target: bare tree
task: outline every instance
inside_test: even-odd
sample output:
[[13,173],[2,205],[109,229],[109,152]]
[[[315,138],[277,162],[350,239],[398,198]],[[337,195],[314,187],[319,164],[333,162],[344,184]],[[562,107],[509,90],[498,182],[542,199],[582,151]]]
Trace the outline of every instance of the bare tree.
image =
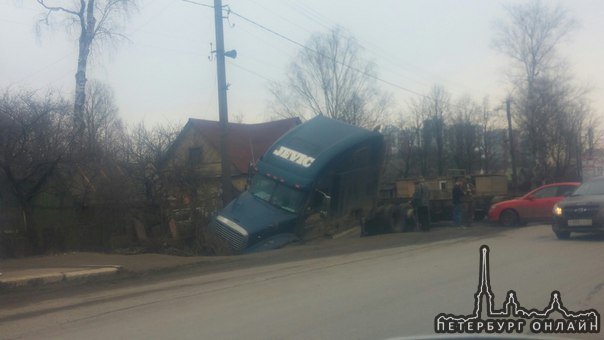
[[[416,122],[416,128],[420,130],[419,143],[421,151],[420,161],[422,164],[422,175],[429,175],[430,163],[435,164],[437,169],[436,174],[441,177],[444,174],[446,159],[444,140],[445,120],[450,110],[450,96],[442,86],[433,86],[429,93],[409,103],[409,109]],[[435,152],[435,157],[429,157]],[[435,158],[431,162],[430,158]]]
[[[97,81],[90,81],[86,89],[86,99],[82,117],[84,129],[77,131],[78,141],[71,150],[71,164],[72,191],[84,204],[91,199],[99,203],[114,202],[119,200],[123,201],[128,191],[123,184],[125,177],[120,170],[125,162],[127,155],[127,136],[121,120],[118,115],[118,109],[115,103],[112,90],[108,85]],[[107,193],[112,185],[121,185],[123,190],[114,190],[112,194]],[[75,178],[82,179],[84,183],[78,183]],[[110,184],[101,184],[106,182]]]
[[449,146],[453,160],[457,169],[464,169],[469,173],[473,173],[476,160],[478,159],[479,131],[480,108],[470,97],[466,96],[458,100],[452,110],[451,117],[451,124],[448,128],[449,134]]
[[485,97],[479,109],[480,111],[480,116],[478,122],[480,129],[480,139],[479,143],[481,162],[481,170],[488,174],[495,169],[498,161],[501,161],[496,154],[498,140],[497,137],[497,120],[496,113],[490,106],[488,98]]
[[[35,0],[47,11],[41,22],[49,25],[52,15],[63,15],[67,20],[62,22],[71,27],[75,26],[79,28],[77,70],[75,76],[75,91],[74,110],[76,119],[81,119],[84,110],[86,94],[85,90],[87,81],[86,76],[88,60],[95,44],[112,41],[124,37],[120,32],[120,25],[135,5],[135,0],[85,0],[73,1],[69,7],[55,5],[56,1]],[[82,120],[77,124],[83,124]]]
[[110,155],[115,158],[124,157],[124,151],[122,146],[125,141],[125,133],[122,121],[118,115],[119,111],[115,101],[113,91],[108,85],[98,81],[93,80],[88,85],[86,89],[86,99],[83,114],[83,118],[85,127],[84,134],[84,147],[88,157],[98,158],[104,155]]
[[73,140],[73,130],[70,126],[70,115],[69,104],[53,93],[49,93],[40,97],[34,92],[23,91],[16,93],[12,93],[7,90],[0,96],[0,173],[3,182],[8,184],[9,190],[21,210],[23,221],[23,228],[35,251],[38,245],[36,232],[33,221],[33,203],[40,193],[47,189],[48,184],[60,165],[68,154]]
[[130,129],[129,136],[129,152],[128,157],[129,171],[131,177],[144,194],[145,199],[151,203],[156,204],[163,199],[164,191],[159,171],[166,154],[180,132],[180,127],[174,124],[157,125],[150,128],[141,122]]
[[130,151],[129,162],[134,163],[139,163],[144,165],[149,164],[158,167],[164,156],[180,132],[182,128],[175,124],[159,124],[152,127],[148,127],[142,122],[131,128],[130,135]]
[[408,103],[408,114],[402,116],[400,125],[403,130],[406,125],[409,132],[409,147],[405,150],[409,153],[406,157],[410,160],[415,160],[416,166],[418,169],[418,174],[427,174],[428,162],[427,158],[428,152],[428,148],[423,142],[422,134],[424,126],[424,122],[426,119],[424,110],[422,108],[421,101],[412,99]]
[[552,7],[547,3],[538,0],[534,0],[529,2],[506,6],[507,20],[497,22],[495,26],[495,37],[492,44],[495,49],[513,60],[514,65],[519,72],[512,78],[520,86],[525,87],[530,91],[536,78],[556,65],[558,61],[557,49],[562,41],[570,34],[577,25],[575,20],[569,15],[568,11],[560,7]]
[[416,140],[416,133],[414,128],[410,126],[406,126],[403,122],[398,132],[398,156],[400,157],[402,164],[402,168],[398,175],[406,178],[410,176],[416,157],[417,149]]
[[[551,82],[563,76],[568,68],[560,58],[557,49],[576,27],[576,23],[566,10],[560,7],[552,7],[547,3],[536,0],[531,2],[508,6],[506,20],[497,23],[493,43],[494,48],[511,59],[515,72],[510,75],[512,83],[516,90],[515,108],[517,123],[525,137],[530,154],[526,159],[533,163],[528,166],[531,170],[537,184],[544,181],[550,173],[552,160],[551,140],[548,136],[559,134],[560,130],[553,126],[552,122],[561,119],[560,114],[567,118],[569,111],[563,108],[569,106],[560,102],[559,94],[563,92],[573,92],[572,83],[567,82],[556,85],[556,90]],[[559,86],[566,87],[563,91]]]
[[316,115],[323,115],[352,124],[371,128],[383,117],[390,102],[390,97],[381,92],[376,83],[377,76],[374,64],[363,57],[362,48],[352,35],[340,28],[335,28],[325,34],[314,34],[292,63],[288,74],[288,78],[286,82],[272,84],[270,90],[274,97],[272,109],[276,115],[283,117],[294,117],[299,116],[303,119],[308,119]]

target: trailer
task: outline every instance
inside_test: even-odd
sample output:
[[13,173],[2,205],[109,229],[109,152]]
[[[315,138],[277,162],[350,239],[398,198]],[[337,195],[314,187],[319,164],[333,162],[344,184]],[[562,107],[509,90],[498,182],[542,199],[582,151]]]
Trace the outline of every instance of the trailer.
[[[474,192],[472,197],[474,208],[474,220],[482,220],[486,215],[491,204],[494,204],[502,198],[508,196],[508,181],[507,176],[499,174],[482,174],[466,176],[465,172],[458,170],[449,170],[446,177],[428,178],[424,180],[430,191],[430,206],[431,216],[433,220],[446,220],[451,218],[452,214],[452,189],[458,179],[470,177],[474,188]],[[415,183],[417,179],[400,179],[393,184],[384,184],[382,188],[387,190],[381,190],[381,197],[383,202],[394,200],[399,203],[409,202],[413,195],[415,188]],[[394,188],[388,191],[387,188]]]

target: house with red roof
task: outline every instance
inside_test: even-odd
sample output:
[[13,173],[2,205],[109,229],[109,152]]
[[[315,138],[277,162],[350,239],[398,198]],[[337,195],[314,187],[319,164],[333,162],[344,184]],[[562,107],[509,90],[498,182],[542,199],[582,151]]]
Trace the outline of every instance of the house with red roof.
[[[166,154],[160,170],[169,180],[164,185],[174,206],[189,206],[193,203],[198,210],[201,205],[202,215],[208,215],[220,207],[221,158],[220,153],[220,126],[218,121],[214,121],[190,118]],[[292,128],[301,123],[299,118],[285,119],[255,124],[229,123],[228,127],[229,149],[232,183],[236,191],[242,192],[246,188],[250,164],[255,164],[258,160],[275,141]]]

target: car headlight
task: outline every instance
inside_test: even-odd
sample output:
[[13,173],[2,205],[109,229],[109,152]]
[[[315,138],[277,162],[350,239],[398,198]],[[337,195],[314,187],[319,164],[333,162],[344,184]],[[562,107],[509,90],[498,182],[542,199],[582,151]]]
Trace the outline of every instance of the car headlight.
[[562,212],[563,212],[561,207],[558,206],[558,204],[555,204],[553,208],[553,211],[552,211],[555,216],[562,216]]

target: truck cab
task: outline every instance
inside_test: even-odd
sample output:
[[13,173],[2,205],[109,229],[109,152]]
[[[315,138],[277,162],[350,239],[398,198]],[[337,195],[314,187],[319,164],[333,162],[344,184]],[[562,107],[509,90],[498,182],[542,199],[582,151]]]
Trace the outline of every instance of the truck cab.
[[371,131],[322,116],[318,116],[291,130],[274,143],[260,159],[255,166],[248,189],[218,213],[209,226],[209,232],[223,243],[234,253],[277,248],[295,240],[306,238],[310,235],[327,232],[331,229],[351,227],[345,224],[363,219],[375,205],[383,156],[383,137],[379,132]]

